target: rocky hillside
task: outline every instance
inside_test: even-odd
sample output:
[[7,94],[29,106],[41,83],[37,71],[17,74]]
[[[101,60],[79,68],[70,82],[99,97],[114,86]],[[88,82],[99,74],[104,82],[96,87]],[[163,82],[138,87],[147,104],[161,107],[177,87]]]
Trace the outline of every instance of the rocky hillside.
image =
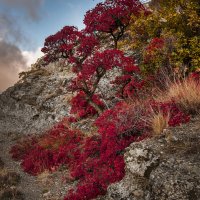
[[198,0],[182,1],[168,1],[152,0],[146,8],[139,0],[120,0],[112,1],[108,0],[97,5],[85,14],[84,18],[85,30],[79,31],[75,26],[66,26],[53,35],[47,37],[41,50],[45,54],[29,71],[20,73],[21,80],[0,95],[0,200],[89,200],[93,199],[104,200],[200,200],[200,105],[199,34],[200,29],[199,18],[200,9]]
[[[0,200],[17,199],[25,199],[30,200],[49,199],[48,195],[44,196],[49,190],[45,189],[49,183],[49,187],[54,191],[55,196],[59,199],[63,196],[62,191],[58,194],[58,188],[62,187],[60,182],[62,174],[58,173],[54,179],[55,174],[51,179],[49,176],[47,183],[44,179],[40,180],[24,173],[18,163],[13,161],[9,153],[11,146],[19,139],[25,137],[25,135],[29,135],[42,134],[47,129],[68,114],[69,110],[68,102],[71,94],[66,93],[66,87],[73,74],[69,72],[68,67],[60,69],[59,65],[49,65],[45,68],[41,67],[40,62],[37,62],[30,71],[23,73],[20,81],[8,89],[0,95],[0,159],[1,163],[0,172]],[[48,182],[59,182],[58,183],[57,187]],[[13,173],[15,176],[11,177]],[[17,176],[17,182],[15,179]]]
[[[36,67],[29,72],[25,73],[20,81],[0,95],[0,126],[1,158],[4,165],[4,174],[0,173],[1,179],[6,181],[1,182],[0,193],[0,199],[4,200],[13,199],[37,200],[58,199],[62,199],[71,183],[63,183],[58,181],[62,176],[61,172],[56,173],[51,176],[48,174],[42,178],[36,179],[26,174],[19,168],[19,164],[13,161],[8,153],[11,146],[15,143],[16,139],[23,137],[24,134],[39,134],[46,129],[58,121],[64,116],[68,115],[69,109],[68,102],[70,98],[70,94],[66,90],[67,83],[73,76],[67,67],[61,69],[59,66],[50,65],[46,68]],[[126,169],[126,175],[121,181],[110,186],[108,190],[108,194],[104,197],[98,199],[115,200],[195,200],[200,199],[200,164],[200,153],[199,149],[200,139],[200,117],[196,116],[190,123],[182,126],[165,130],[161,136],[152,138],[142,142],[134,143],[126,149],[125,157]],[[21,183],[16,183],[16,179],[21,177]],[[38,186],[43,182],[46,188]],[[14,173],[14,178],[8,178]]]
[[16,132],[21,134],[23,133],[27,134],[32,133],[39,133],[40,131],[45,129],[57,121],[64,116],[66,116],[68,111],[68,97],[70,97],[70,93],[66,95],[66,86],[69,80],[72,78],[73,74],[69,73],[68,67],[62,69],[56,65],[50,65],[44,68],[39,65],[40,64],[35,64],[34,68],[28,72],[22,73],[22,79],[12,87],[8,89],[0,95],[0,132],[8,133],[9,132]]
[[[68,116],[70,107],[69,102],[73,96],[71,92],[67,91],[67,87],[74,75],[71,71],[69,66],[61,67],[59,63],[53,64],[43,67],[40,60],[37,63],[33,65],[31,70],[27,72],[22,72],[20,81],[13,86],[9,88],[4,92],[0,96],[0,132],[4,132],[7,133],[12,132],[16,132],[22,134],[38,134],[50,127],[57,122],[61,120],[64,116]],[[108,98],[113,95],[114,91],[112,87],[108,84],[116,75],[118,73],[117,70],[111,70],[99,83],[98,92],[104,97]],[[109,107],[110,100],[105,104]]]
[[111,185],[106,199],[113,200],[178,200],[196,200],[200,199],[200,121],[200,116],[194,118],[191,123],[178,127],[166,130],[164,132],[160,137],[149,139],[143,142],[131,144],[126,150],[125,156],[126,168],[126,176],[118,183]]

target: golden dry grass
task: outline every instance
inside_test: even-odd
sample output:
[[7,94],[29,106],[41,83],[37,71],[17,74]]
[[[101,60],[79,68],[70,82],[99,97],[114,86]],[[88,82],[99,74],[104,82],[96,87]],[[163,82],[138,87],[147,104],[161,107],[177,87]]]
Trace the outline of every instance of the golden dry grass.
[[160,94],[156,99],[163,102],[164,101],[169,101],[173,100],[178,105],[185,111],[188,113],[192,114],[194,113],[198,113],[200,109],[200,83],[199,83],[193,79],[189,78],[188,78],[181,81],[175,82],[168,85],[166,92]]
[[[143,123],[147,123],[146,124],[151,130],[151,132],[153,136],[157,136],[161,134],[165,128],[166,129],[168,126],[169,119],[170,117],[170,113],[164,113],[160,110],[161,111],[155,111],[151,106],[149,114],[142,116],[146,109],[150,109],[145,106],[149,106],[149,100],[150,102],[151,98],[146,98],[148,99],[140,100],[136,100],[134,101],[130,100],[129,105],[126,114],[132,116],[128,119],[133,121],[133,124],[137,122],[138,121],[143,121]],[[123,123],[123,119],[119,119],[122,121]]]
[[37,176],[37,180],[41,183],[47,185],[48,181],[49,183],[50,172],[46,170]]
[[[155,91],[149,98],[147,95],[147,98],[140,101],[130,99],[130,102],[129,102],[132,107],[142,108],[152,98],[157,102],[169,102],[174,101],[183,112],[190,114],[195,114],[200,113],[200,82],[192,78],[186,78],[183,80],[179,81],[175,81],[173,82],[168,79],[166,79],[166,88],[164,91],[157,88],[155,88],[156,93]],[[162,113],[162,111],[156,112],[152,109],[151,113],[148,119],[143,119],[148,125],[151,129],[154,136],[162,134],[164,130],[168,128],[168,124],[170,117],[170,113]],[[141,118],[140,114],[138,114],[138,117]]]
[[156,136],[160,135],[163,131],[165,129],[168,127],[168,124],[170,113],[166,114],[168,115],[164,115],[161,111],[157,112],[159,113],[153,112],[152,113],[149,120],[151,128],[152,128],[152,134]]

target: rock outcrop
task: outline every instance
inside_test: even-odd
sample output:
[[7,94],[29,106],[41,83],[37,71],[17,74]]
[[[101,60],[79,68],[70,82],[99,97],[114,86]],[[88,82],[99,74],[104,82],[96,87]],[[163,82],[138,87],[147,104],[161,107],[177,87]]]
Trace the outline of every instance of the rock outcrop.
[[8,133],[7,132],[23,133],[27,134],[32,133],[36,133],[44,130],[68,114],[69,109],[69,105],[68,101],[71,95],[67,91],[67,85],[69,81],[73,76],[73,74],[69,72],[69,67],[61,68],[55,65],[50,65],[46,67],[40,67],[25,73],[23,75],[22,79],[12,87],[8,89],[0,95],[0,132]]
[[166,131],[163,135],[157,138],[152,138],[139,143],[133,143],[126,150],[125,156],[126,168],[126,176],[119,182],[110,186],[108,190],[108,196],[104,199],[115,200],[200,200],[200,124],[200,118],[198,117],[192,122],[181,127],[177,127]]
[[[59,62],[51,64],[45,67],[42,66],[40,62],[37,62],[30,71],[21,73],[21,80],[12,87],[9,88],[4,92],[0,95],[0,132],[8,133],[11,132],[29,134],[36,133],[40,133],[54,124],[60,120],[64,117],[69,115],[70,107],[69,101],[70,101],[72,97],[72,93],[67,90],[68,86],[75,75],[72,73],[69,65],[65,65],[64,68]],[[109,82],[113,80],[120,72],[117,69],[112,70],[101,80],[97,89],[98,91],[105,100],[104,102],[108,108],[113,102],[113,98],[115,91]]]

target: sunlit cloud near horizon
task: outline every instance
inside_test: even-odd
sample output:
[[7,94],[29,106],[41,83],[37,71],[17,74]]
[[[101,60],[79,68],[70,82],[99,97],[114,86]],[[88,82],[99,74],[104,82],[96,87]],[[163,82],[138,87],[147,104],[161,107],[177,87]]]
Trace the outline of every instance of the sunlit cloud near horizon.
[[84,29],[83,21],[84,15],[86,11],[94,7],[100,0],[26,0],[0,0],[0,93],[19,80],[18,75],[21,71],[25,71],[43,55],[41,51],[45,38],[50,35],[55,33],[66,25],[72,25],[76,26],[80,29]]

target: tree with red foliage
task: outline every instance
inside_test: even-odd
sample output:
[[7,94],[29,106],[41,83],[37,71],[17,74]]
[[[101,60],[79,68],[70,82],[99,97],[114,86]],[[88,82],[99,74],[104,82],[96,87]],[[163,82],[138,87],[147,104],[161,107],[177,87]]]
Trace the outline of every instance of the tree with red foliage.
[[[83,31],[80,32],[76,27],[72,26],[65,26],[62,30],[58,32],[54,35],[48,37],[45,41],[44,47],[42,50],[45,54],[45,58],[46,64],[57,61],[62,58],[73,64],[73,70],[76,74],[76,76],[72,81],[69,89],[73,92],[77,92],[77,95],[71,100],[72,106],[71,113],[77,114],[80,118],[101,113],[104,107],[103,103],[100,99],[99,95],[95,94],[99,83],[102,78],[106,73],[108,71],[116,67],[122,70],[123,77],[118,77],[118,80],[117,80],[111,84],[118,84],[121,95],[121,97],[130,97],[136,90],[136,88],[139,88],[139,84],[137,84],[137,80],[133,77],[133,73],[139,72],[139,69],[134,63],[133,59],[129,57],[124,56],[123,52],[118,50],[106,50],[102,52],[95,51],[97,46],[98,46],[98,42],[94,36]],[[125,76],[127,77],[128,74],[129,78],[124,82],[123,81]],[[128,6],[127,1],[125,5]]]
[[99,96],[94,94],[91,98],[91,100],[88,99],[86,95],[83,91],[79,91],[77,95],[72,98],[71,103],[71,112],[72,114],[76,114],[78,118],[85,118],[89,116],[92,116],[103,111],[104,106],[103,102],[99,99]]
[[[129,73],[130,78],[125,84],[120,82],[123,86],[118,89],[123,90],[128,85],[132,84],[133,88],[138,88],[137,82],[133,82],[133,77],[134,73],[139,73],[139,68],[134,64],[134,60],[130,57],[126,57],[122,51],[113,49],[115,50],[106,50],[102,52],[97,52],[92,56],[85,60],[85,61],[82,65],[82,69],[72,81],[70,87],[72,91],[80,91],[72,100],[72,107],[78,108],[78,105],[73,102],[81,102],[85,105],[80,110],[75,112],[81,112],[83,108],[85,113],[87,111],[96,114],[93,109],[94,108],[99,114],[102,112],[102,108],[104,108],[103,104],[100,100],[100,96],[96,94],[96,91],[99,83],[103,76],[110,70],[114,68],[119,68],[123,77],[125,73]],[[86,116],[87,116],[87,112],[82,115]],[[114,85],[117,82],[113,82]],[[79,116],[83,114],[79,113]],[[130,91],[130,93],[132,92],[134,91]],[[84,98],[84,103],[83,101]]]
[[[45,54],[45,59],[46,63],[54,62],[62,58],[73,64],[73,70],[76,74],[76,77],[72,81],[69,89],[73,92],[78,92],[76,96],[72,100],[72,107],[71,112],[78,114],[78,117],[85,117],[89,115],[93,115],[97,113],[101,113],[104,107],[99,95],[95,94],[99,83],[101,79],[106,73],[108,71],[116,67],[120,68],[124,71],[129,74],[129,79],[124,83],[117,81],[115,82],[119,85],[124,85],[119,89],[121,90],[125,89],[130,92],[134,88],[133,85],[134,83],[132,75],[131,77],[132,72],[137,72],[138,70],[134,63],[132,58],[124,56],[123,52],[116,50],[106,50],[103,52],[98,52],[94,53],[98,44],[98,43],[95,37],[82,31],[83,32],[78,31],[76,27],[70,26],[65,26],[62,30],[58,32],[54,35],[48,37],[45,41],[44,47],[42,50]],[[78,105],[81,101],[82,108]],[[126,97],[130,95],[123,95],[121,96]]]
[[84,60],[90,55],[91,55],[94,49],[98,44],[97,40],[93,35],[89,34],[85,34],[84,31],[78,31],[77,27],[71,26],[65,26],[64,28],[59,31],[55,34],[50,36],[45,39],[44,47],[42,48],[42,52],[46,54],[44,60],[47,64],[52,63],[59,60],[61,58],[65,59],[69,62],[75,65],[73,69],[75,72],[79,71]]
[[129,24],[132,15],[138,16],[141,11],[145,11],[144,7],[139,0],[107,0],[103,3],[101,3],[97,4],[95,8],[86,12],[84,23],[86,26],[86,31],[91,32],[102,32],[109,33],[112,37],[114,41],[115,48],[117,48],[117,44],[119,40],[124,34],[125,30]]

